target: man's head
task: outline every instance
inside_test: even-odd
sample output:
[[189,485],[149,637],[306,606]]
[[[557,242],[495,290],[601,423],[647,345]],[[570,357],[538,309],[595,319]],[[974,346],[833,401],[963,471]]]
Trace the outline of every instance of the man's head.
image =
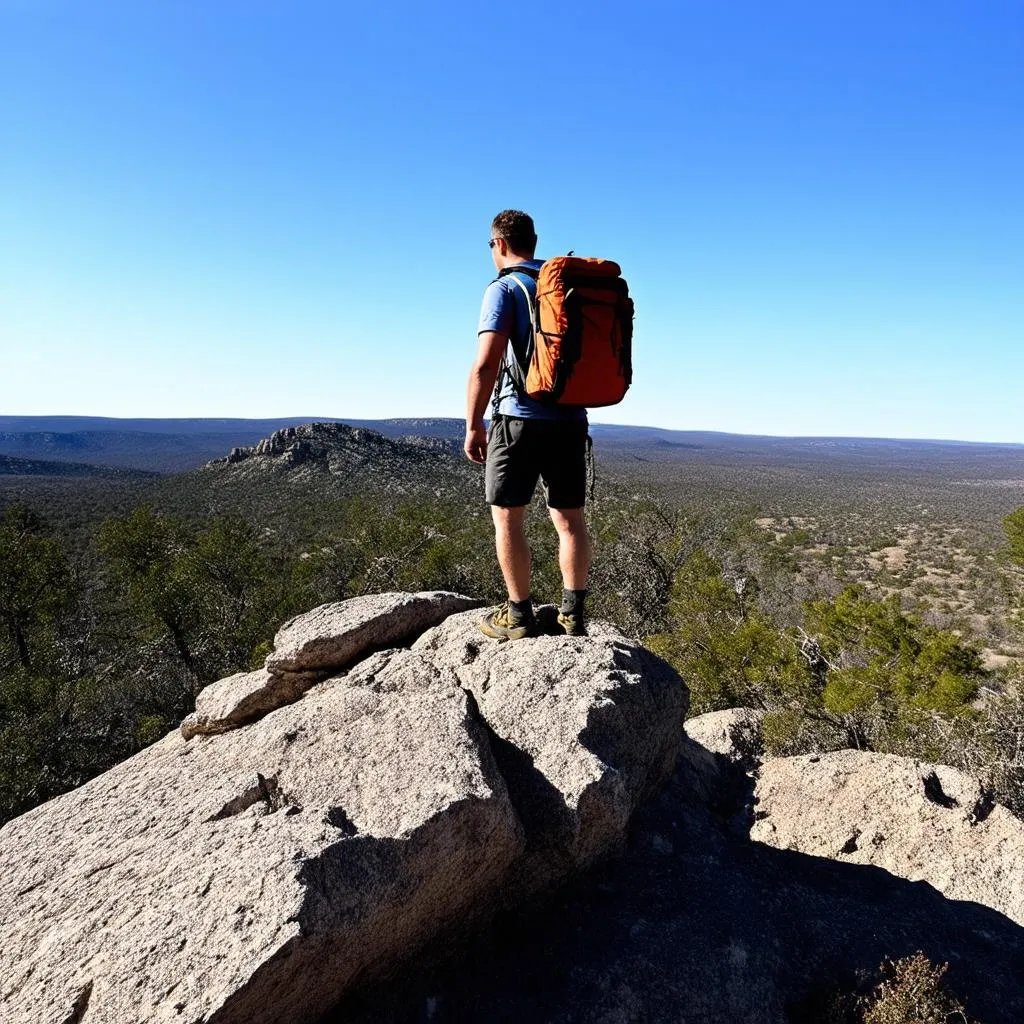
[[490,244],[492,256],[496,267],[500,270],[534,257],[536,248],[537,238],[532,218],[524,212],[516,210],[503,210],[492,220]]

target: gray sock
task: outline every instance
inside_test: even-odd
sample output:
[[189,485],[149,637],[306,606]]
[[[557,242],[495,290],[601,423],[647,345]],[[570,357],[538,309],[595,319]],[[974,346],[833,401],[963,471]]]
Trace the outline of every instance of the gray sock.
[[584,602],[588,592],[586,589],[580,590],[575,590],[563,589],[562,601],[560,610],[562,614],[583,615],[584,609]]
[[514,601],[510,599],[509,604],[513,619],[519,621],[527,621],[532,620],[533,614],[532,599],[529,597],[522,601]]

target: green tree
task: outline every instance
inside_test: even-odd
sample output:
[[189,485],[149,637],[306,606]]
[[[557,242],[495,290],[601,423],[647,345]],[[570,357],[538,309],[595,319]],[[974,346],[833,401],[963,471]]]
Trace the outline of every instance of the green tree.
[[231,516],[213,519],[204,531],[190,531],[180,521],[157,513],[150,506],[140,506],[128,515],[107,520],[98,531],[97,543],[127,595],[129,612],[137,619],[146,638],[166,639],[194,681],[192,689],[231,671],[248,668],[254,650],[272,636],[284,598],[283,572],[275,571],[252,524]]
[[830,601],[809,602],[801,647],[816,685],[812,689],[812,710],[816,705],[844,731],[851,747],[908,753],[903,744],[924,740],[938,719],[973,714],[971,703],[985,674],[979,651],[952,633],[924,625],[916,617],[902,612],[897,594],[879,601],[869,598],[863,588],[851,585]]
[[3,630],[3,638],[21,669],[32,671],[40,661],[41,648],[50,642],[56,621],[76,599],[77,588],[62,545],[52,534],[44,520],[24,505],[10,505],[0,517],[0,624]]
[[284,573],[277,571],[256,529],[247,521],[235,515],[216,518],[189,541],[175,562],[174,571],[183,592],[192,596],[197,621],[193,628],[191,642],[206,673],[219,673],[248,667],[254,649],[272,636],[280,617],[279,610],[285,598]]
[[500,578],[493,552],[493,535],[477,509],[469,512],[454,501],[408,501],[387,507],[358,496],[333,506],[331,528],[318,534],[298,556],[293,572],[293,600],[300,610],[319,603],[367,593],[396,590],[442,589],[482,595],[497,594]]
[[109,756],[109,747],[101,752],[102,730],[93,705],[92,640],[88,610],[82,608],[84,593],[78,582],[79,569],[66,555],[64,545],[39,515],[22,505],[11,505],[0,516],[0,822],[84,780],[99,757]]
[[726,574],[719,563],[701,549],[691,555],[677,571],[667,609],[675,628],[648,638],[648,645],[678,669],[691,690],[691,715],[742,705],[769,710],[788,695],[804,688],[807,673],[791,640],[757,608],[756,600],[757,583],[752,576]]
[[1024,566],[1024,507],[1021,507],[1003,518],[1003,524],[1009,545],[1009,552],[1011,559]]
[[978,716],[971,704],[985,675],[979,651],[951,632],[939,630],[902,611],[898,596],[873,601],[861,587],[849,586],[833,599],[807,602],[803,628],[779,625],[763,609],[755,576],[726,569],[704,550],[693,553],[677,571],[667,608],[672,627],[647,639],[650,647],[679,669],[691,691],[691,715],[740,705],[765,710],[764,735],[772,754],[795,754],[845,746],[937,758],[948,748],[958,720]]
[[199,671],[193,633],[201,622],[195,582],[182,572],[181,560],[187,549],[187,536],[183,525],[173,518],[159,514],[150,506],[143,504],[125,516],[111,518],[102,524],[97,535],[97,545],[112,566],[115,576],[126,589],[131,608],[148,629],[157,635],[167,635],[186,668],[197,676]]

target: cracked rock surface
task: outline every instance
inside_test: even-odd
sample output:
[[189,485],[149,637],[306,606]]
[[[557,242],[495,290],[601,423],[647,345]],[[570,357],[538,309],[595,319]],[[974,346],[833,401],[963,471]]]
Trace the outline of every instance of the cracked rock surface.
[[518,890],[543,885],[591,863],[623,839],[628,819],[642,798],[670,772],[679,748],[688,697],[675,672],[664,662],[607,627],[595,623],[587,637],[541,636],[526,642],[495,644],[477,631],[478,611],[453,616],[418,639],[412,650],[455,671],[461,685],[472,693],[493,736],[495,752],[515,803],[529,828],[529,854],[519,866]]
[[845,750],[827,754],[771,759],[762,764],[756,784],[752,838],[775,847],[860,864],[876,865],[906,880],[927,882],[950,899],[971,901],[988,906],[1024,926],[1024,822],[989,798],[976,780],[952,768],[884,754]]
[[[464,661],[477,640],[476,613],[444,617],[475,603],[455,595],[382,595],[315,610],[283,627],[267,670],[222,680],[201,703],[215,734],[174,733],[89,783],[31,811],[0,828],[0,1018],[7,1024],[126,1024],[161,1021],[213,1024],[314,1021],[354,985],[390,975],[418,951],[464,931],[495,908],[575,869],[619,843],[630,811],[673,762],[686,689],[666,665],[614,634],[588,639],[547,637],[476,649],[473,671]],[[340,664],[349,667],[299,692],[273,681],[276,667],[316,675]],[[386,645],[409,641],[440,621],[410,649]]]
[[239,727],[257,719],[270,711],[295,701],[322,677],[310,673],[273,676],[265,668],[251,672],[233,674],[206,687],[197,695],[196,710],[183,721],[180,728],[182,736],[187,740],[199,734],[213,735]]
[[3,936],[0,1005],[5,1022],[63,1021],[86,985],[92,987],[86,1020],[94,1022],[300,1020],[325,1009],[356,973],[373,966],[395,948],[411,949],[445,922],[471,914],[474,903],[499,881],[522,847],[522,833],[467,695],[425,665],[417,665],[417,689],[382,692],[355,673],[317,686],[304,700],[272,713],[255,726],[188,742],[176,733],[86,785],[11,822],[0,833],[0,849],[7,870],[0,884]]
[[478,606],[479,602],[457,594],[443,592],[373,594],[324,605],[288,621],[276,634],[274,651],[268,656],[264,669],[232,675],[205,688],[197,697],[196,710],[182,722],[181,731],[186,740],[198,734],[216,734],[250,723],[271,710],[297,700],[316,683],[354,663],[369,651],[409,641],[455,612]]

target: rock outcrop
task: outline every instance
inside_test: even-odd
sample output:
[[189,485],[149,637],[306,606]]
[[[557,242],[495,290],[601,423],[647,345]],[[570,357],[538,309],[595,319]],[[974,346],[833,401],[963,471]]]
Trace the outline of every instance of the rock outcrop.
[[418,639],[411,650],[453,669],[461,685],[472,693],[493,736],[496,757],[530,837],[529,855],[520,865],[516,892],[542,886],[589,864],[624,838],[627,822],[641,799],[671,771],[680,741],[688,698],[675,672],[662,660],[597,623],[586,637],[540,636],[525,644],[494,644],[476,630],[477,612],[453,616]]
[[235,674],[205,688],[197,698],[196,709],[180,726],[186,740],[197,734],[216,734],[247,724],[271,710],[293,702],[315,684],[335,672],[341,671],[371,650],[408,642],[450,615],[479,605],[475,600],[446,592],[426,592],[416,594],[396,593],[374,594],[321,606],[286,622],[276,634],[273,652],[266,659],[265,668],[252,672]]
[[274,651],[266,658],[266,668],[271,675],[279,677],[340,671],[371,649],[388,647],[409,642],[455,613],[478,607],[481,602],[454,594],[439,591],[414,594],[395,593],[369,595],[321,606],[285,623],[275,636]]
[[220,681],[204,691],[184,728],[88,784],[0,828],[0,1018],[6,1024],[104,1024],[171,1021],[193,1024],[394,1024],[454,1022],[822,1024],[836,993],[861,986],[883,960],[917,952],[949,965],[948,980],[974,1017],[989,1024],[1024,1021],[1024,826],[967,777],[942,766],[852,751],[801,758],[764,758],[757,713],[735,708],[684,723],[686,688],[667,664],[600,623],[584,639],[548,635],[501,645],[480,636],[469,598],[433,594],[381,595],[317,609],[283,626],[264,668]]
[[371,465],[378,474],[395,471],[399,477],[452,468],[454,461],[451,442],[439,438],[412,436],[400,438],[388,437],[376,430],[339,423],[315,422],[280,429],[252,446],[232,448],[228,455],[207,464],[207,468],[230,467],[252,473],[299,469],[308,472],[325,472],[335,475],[349,476]]
[[477,613],[446,615],[473,602],[453,595],[387,595],[317,610],[284,626],[265,670],[223,680],[200,698],[201,712],[187,726],[82,787],[35,809],[0,829],[0,1016],[5,1023],[186,1021],[219,1024],[313,1021],[350,989],[393,972],[415,954],[592,862],[621,843],[630,813],[670,767],[680,737],[686,690],[668,666],[609,630],[589,638],[543,637],[507,645],[488,644],[476,629]]
[[[817,1024],[844,1019],[835,1014],[835,996],[870,990],[883,960],[924,952],[934,963],[949,963],[947,980],[974,1019],[990,1024],[1018,1024],[1024,1017],[1024,929],[990,905],[947,897],[928,884],[841,855],[835,859],[767,845],[749,838],[757,773],[787,763],[768,759],[759,770],[747,760],[746,714],[739,710],[690,720],[674,775],[633,817],[624,855],[601,861],[541,901],[507,914],[445,964],[409,965],[401,983],[377,987],[346,1000],[323,1024],[455,1024],[459,1022],[574,1024]],[[970,789],[957,790],[943,772],[942,791],[967,805]],[[831,794],[803,792],[803,802],[827,804]],[[860,812],[851,802],[845,811],[855,822]],[[1017,855],[1002,864],[1019,872]],[[694,736],[707,736],[713,749],[702,746]],[[894,822],[899,829],[899,805],[893,804]],[[912,823],[916,804],[905,809]]]
[[753,840],[778,848],[855,864],[873,865],[911,882],[926,882],[949,898],[982,903],[1024,927],[1024,823],[996,801],[980,782],[953,768],[897,756],[851,750],[794,757],[764,758],[759,733],[763,715],[750,709],[738,708],[703,715],[688,721],[678,769],[694,792],[700,792],[706,805],[745,802],[732,823]]
[[928,883],[951,899],[972,901],[993,908],[1024,927],[1024,823],[995,801],[975,780],[954,769],[889,755],[843,750],[827,754],[767,760],[759,771],[754,797],[755,819],[750,834],[753,839],[776,847],[824,857],[880,867],[901,878]]
[[729,761],[753,768],[762,756],[761,726],[764,717],[763,713],[748,708],[732,708],[725,710],[707,713],[689,720],[684,726],[687,736],[709,752],[725,757]]

